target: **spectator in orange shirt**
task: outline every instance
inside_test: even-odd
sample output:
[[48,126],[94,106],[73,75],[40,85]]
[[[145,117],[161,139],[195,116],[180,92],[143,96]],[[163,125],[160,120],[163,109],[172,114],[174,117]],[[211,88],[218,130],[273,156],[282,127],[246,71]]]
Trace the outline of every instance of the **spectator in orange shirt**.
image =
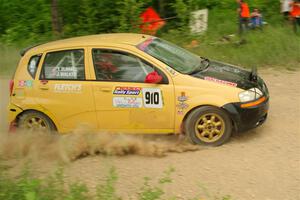
[[238,6],[239,22],[239,34],[241,34],[247,31],[249,27],[248,27],[250,15],[249,7],[247,3],[243,0],[237,0],[238,5],[239,7]]
[[294,27],[294,30],[297,34],[299,27],[300,29],[300,0],[296,0],[291,2],[291,12],[290,12]]

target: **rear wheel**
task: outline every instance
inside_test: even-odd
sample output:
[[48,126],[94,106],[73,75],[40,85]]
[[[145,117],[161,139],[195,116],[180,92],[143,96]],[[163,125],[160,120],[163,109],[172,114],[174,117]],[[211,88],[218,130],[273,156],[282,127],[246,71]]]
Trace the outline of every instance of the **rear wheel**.
[[198,144],[202,144],[214,146],[218,146],[224,144],[230,138],[232,131],[232,125],[231,120],[226,112],[225,112],[219,108],[214,107],[210,106],[203,106],[191,112],[185,121],[185,131],[189,137],[192,142]]
[[54,124],[50,118],[43,114],[39,112],[35,111],[27,111],[21,115],[18,121],[18,128],[25,130],[33,131],[50,132],[55,131],[56,129]]

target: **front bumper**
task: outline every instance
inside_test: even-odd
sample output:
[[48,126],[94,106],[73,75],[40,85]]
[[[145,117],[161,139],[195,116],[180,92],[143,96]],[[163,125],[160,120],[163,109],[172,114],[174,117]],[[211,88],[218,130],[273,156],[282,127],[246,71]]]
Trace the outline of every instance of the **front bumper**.
[[242,132],[256,127],[259,126],[264,123],[267,118],[269,106],[269,98],[266,99],[266,100],[258,105],[251,107],[245,108],[241,108],[241,103],[230,103],[223,106],[223,110],[224,109],[228,112],[230,116],[233,121],[235,129],[238,132]]

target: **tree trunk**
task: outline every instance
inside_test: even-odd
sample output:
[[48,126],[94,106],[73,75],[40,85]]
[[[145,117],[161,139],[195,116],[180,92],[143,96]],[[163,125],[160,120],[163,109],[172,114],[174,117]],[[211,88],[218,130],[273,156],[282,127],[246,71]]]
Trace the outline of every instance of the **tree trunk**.
[[159,12],[161,18],[164,18],[165,16],[165,6],[164,8],[165,4],[164,6],[164,0],[158,0]]
[[51,3],[51,9],[52,23],[52,27],[53,33],[55,37],[59,37],[61,36],[61,32],[62,32],[60,23],[59,18],[58,5],[57,0],[52,0]]

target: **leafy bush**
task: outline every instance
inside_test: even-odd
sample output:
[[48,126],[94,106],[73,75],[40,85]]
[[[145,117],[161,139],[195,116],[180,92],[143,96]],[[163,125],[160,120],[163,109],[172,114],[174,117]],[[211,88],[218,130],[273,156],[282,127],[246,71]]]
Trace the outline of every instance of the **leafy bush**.
[[[10,177],[7,172],[7,167],[2,164],[0,159],[0,199],[11,200],[84,200],[122,200],[122,198],[117,195],[117,188],[115,187],[118,177],[115,168],[111,168],[104,184],[97,186],[96,194],[91,194],[86,185],[79,182],[69,184],[65,184],[63,170],[61,167],[53,174],[44,179],[34,177],[30,170],[30,165],[27,165],[19,177],[16,180]],[[137,193],[136,198],[140,200],[162,200],[166,194],[164,190],[164,185],[172,183],[172,179],[171,177],[175,170],[174,168],[170,167],[169,169],[163,172],[163,176],[153,186],[153,181],[148,177],[144,177],[144,182]],[[230,200],[231,196],[227,196],[219,198],[210,198],[209,195],[206,195],[208,199]],[[168,200],[175,200],[178,198],[174,197]],[[200,198],[194,198],[195,200]]]

